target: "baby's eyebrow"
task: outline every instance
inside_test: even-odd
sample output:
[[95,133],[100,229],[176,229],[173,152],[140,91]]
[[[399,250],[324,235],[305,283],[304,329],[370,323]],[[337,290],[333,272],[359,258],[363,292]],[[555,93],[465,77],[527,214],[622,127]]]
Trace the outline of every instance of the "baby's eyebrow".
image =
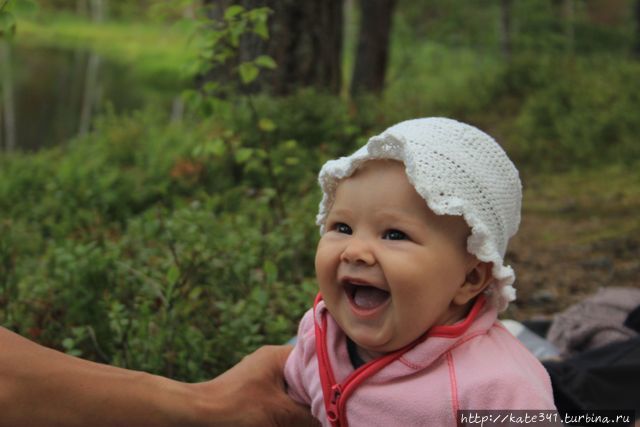
[[338,207],[340,208],[334,208],[329,212],[328,217],[337,215],[338,216],[349,216],[353,214],[352,210],[348,208]]
[[379,219],[385,221],[395,221],[417,225],[423,225],[421,220],[413,215],[401,210],[390,209],[392,210],[382,210],[376,214]]

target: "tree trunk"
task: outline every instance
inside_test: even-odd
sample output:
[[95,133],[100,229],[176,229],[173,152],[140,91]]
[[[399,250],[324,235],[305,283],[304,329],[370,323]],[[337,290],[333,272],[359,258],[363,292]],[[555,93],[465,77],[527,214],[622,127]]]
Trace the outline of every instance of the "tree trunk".
[[567,50],[569,54],[573,54],[574,50],[575,40],[575,7],[574,0],[563,0],[563,13],[565,28],[565,35],[567,42]]
[[0,64],[2,64],[2,68],[0,71],[2,74],[2,83],[3,105],[4,115],[3,120],[5,127],[5,150],[12,151],[16,146],[15,105],[13,95],[13,83],[11,71],[11,45],[5,40],[0,40]]
[[184,115],[184,102],[181,96],[175,96],[172,102],[171,115],[170,122],[182,122]]
[[361,18],[354,72],[350,91],[354,94],[366,91],[378,93],[383,90],[389,53],[389,41],[393,12],[396,2],[395,0],[360,0],[360,10]]
[[633,50],[635,57],[640,59],[640,0],[636,0],[634,7],[635,32],[635,41],[634,45]]
[[106,0],[91,0],[90,8],[91,14],[91,18],[93,22],[103,22],[105,15],[105,4]]
[[84,18],[85,17],[89,16],[89,8],[87,2],[87,0],[77,0],[76,3],[76,13],[82,17]]
[[500,0],[500,33],[501,51],[505,60],[510,61],[512,53],[511,25],[512,11],[512,0]]
[[78,134],[82,136],[88,133],[90,128],[93,110],[97,103],[98,95],[98,75],[101,59],[99,55],[92,51],[88,57],[85,77],[85,81]]
[[230,68],[264,54],[271,56],[278,66],[275,70],[262,70],[259,79],[250,87],[254,90],[266,90],[276,95],[285,95],[300,87],[313,86],[335,93],[339,93],[341,82],[341,63],[343,20],[342,0],[302,1],[294,0],[205,0],[205,6],[215,5],[210,15],[212,19],[220,19],[226,7],[232,4],[239,4],[248,9],[267,6],[273,11],[269,19],[269,39],[265,41],[252,34],[246,34],[242,37],[236,64],[227,64],[212,72],[206,79],[223,79],[229,75]]
[[[85,82],[81,107],[79,128],[77,133],[82,136],[89,132],[92,118],[93,109],[98,103],[100,91],[98,87],[99,82],[98,75],[101,61],[101,57],[96,52],[90,52],[87,64],[85,78]],[[92,21],[96,23],[104,22],[105,14],[105,7],[107,0],[91,0],[91,13]]]
[[182,14],[183,18],[193,20],[196,18],[195,7],[195,3],[191,2],[184,6],[184,8]]

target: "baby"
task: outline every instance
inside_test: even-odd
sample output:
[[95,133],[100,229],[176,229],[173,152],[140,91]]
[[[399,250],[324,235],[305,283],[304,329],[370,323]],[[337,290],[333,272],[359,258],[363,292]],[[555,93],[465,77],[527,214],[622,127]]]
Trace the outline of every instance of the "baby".
[[450,119],[430,118],[405,121],[374,137],[352,155],[325,163],[318,178],[324,194],[317,219],[322,235],[317,248],[315,266],[320,290],[313,308],[302,317],[296,345],[287,362],[284,372],[291,397],[311,407],[312,414],[326,426],[457,426],[459,410],[555,410],[549,377],[543,367],[497,320],[497,313],[515,298],[513,270],[503,264],[508,240],[517,230],[520,221],[521,185],[517,170],[501,148],[490,136],[471,126]]

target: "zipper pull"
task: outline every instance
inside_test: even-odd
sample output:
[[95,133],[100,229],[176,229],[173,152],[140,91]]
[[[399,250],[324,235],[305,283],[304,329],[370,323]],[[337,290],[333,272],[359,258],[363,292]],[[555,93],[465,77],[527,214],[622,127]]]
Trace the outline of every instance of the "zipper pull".
[[340,384],[334,384],[331,388],[331,395],[329,407],[327,410],[327,416],[328,420],[332,423],[332,425],[339,426],[339,412],[338,405],[340,397],[342,393],[342,389]]

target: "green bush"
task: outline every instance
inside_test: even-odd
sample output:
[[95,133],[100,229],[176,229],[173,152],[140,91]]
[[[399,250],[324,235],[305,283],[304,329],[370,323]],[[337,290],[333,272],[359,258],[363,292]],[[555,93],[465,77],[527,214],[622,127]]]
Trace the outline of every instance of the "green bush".
[[603,54],[573,55],[561,53],[515,53],[509,62],[494,53],[480,52],[465,48],[452,49],[432,42],[406,52],[399,48],[394,63],[403,65],[392,67],[390,80],[382,100],[367,99],[368,103],[378,102],[374,116],[379,118],[380,128],[407,118],[425,116],[448,116],[472,123],[496,136],[519,166],[526,170],[555,171],[617,163],[634,165],[640,157],[640,147],[636,142],[640,124],[636,117],[640,107],[640,81],[636,77],[640,71],[638,61]]
[[[243,121],[224,123],[219,119],[193,120],[180,124],[166,124],[166,118],[150,110],[129,116],[106,115],[91,134],[65,146],[28,154],[4,154],[0,158],[0,321],[3,325],[68,353],[131,368],[141,369],[187,380],[202,380],[223,371],[261,344],[284,342],[295,333],[297,322],[312,302],[315,291],[313,260],[318,231],[314,223],[319,197],[315,176],[323,158],[353,146],[356,133],[342,106],[330,99],[305,105],[306,114],[288,115],[306,102],[302,96],[269,104],[267,99],[256,101],[265,118],[251,129]],[[312,115],[327,117],[308,130],[315,140],[300,133],[299,121],[307,122]],[[235,106],[240,118],[246,112]]]
[[468,48],[450,49],[435,43],[426,43],[419,47],[408,48],[399,46],[397,50],[398,57],[392,62],[398,64],[390,69],[389,83],[384,95],[383,102],[378,101],[381,114],[389,125],[408,118],[431,116],[445,116],[473,122],[476,117],[487,112],[487,107],[493,103],[500,84],[499,75],[504,65],[499,58],[494,55],[478,52]]
[[640,147],[637,143],[637,136],[640,131],[640,123],[637,119],[637,113],[640,109],[640,83],[636,77],[640,71],[640,65],[632,62],[610,62],[609,58],[592,57],[575,60],[559,60],[549,63],[547,68],[537,67],[546,85],[537,85],[525,98],[512,130],[512,136],[518,156],[524,163],[534,164],[537,169],[560,170],[613,163],[631,164],[640,158]]

